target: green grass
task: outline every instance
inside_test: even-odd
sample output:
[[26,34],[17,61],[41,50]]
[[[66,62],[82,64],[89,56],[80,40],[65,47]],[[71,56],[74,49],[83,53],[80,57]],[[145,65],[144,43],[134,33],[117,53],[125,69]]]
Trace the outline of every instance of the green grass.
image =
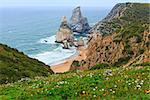
[[23,52],[20,52],[16,49],[11,48],[6,45],[0,44],[0,84],[12,82],[15,82],[21,79],[22,78],[27,78],[25,77],[32,78],[33,78],[37,76],[48,76],[48,74],[54,73],[48,68],[50,67],[41,62],[37,60],[30,58],[22,53]]
[[110,68],[110,65],[105,63],[100,63],[102,64],[97,64],[94,66],[89,69],[91,70],[95,70],[99,69]]
[[[65,99],[74,100],[79,99],[83,100],[98,99],[104,99],[112,100],[116,99],[119,100],[121,99],[126,100],[141,99],[146,100],[150,99],[150,94],[145,93],[144,91],[149,90],[150,90],[150,66],[146,66],[141,68],[137,67],[119,68],[114,68],[97,70],[87,71],[78,71],[71,73],[71,72],[63,74],[57,74],[51,75],[47,77],[40,77],[36,79],[13,83],[11,84],[1,85],[0,88],[0,99],[3,100],[8,99],[6,100],[12,99],[16,99],[20,100],[29,99],[36,100],[38,99],[43,100],[47,99],[56,100],[63,100],[61,99],[67,100]],[[105,73],[109,70],[113,71],[112,72],[112,75],[108,75]]]

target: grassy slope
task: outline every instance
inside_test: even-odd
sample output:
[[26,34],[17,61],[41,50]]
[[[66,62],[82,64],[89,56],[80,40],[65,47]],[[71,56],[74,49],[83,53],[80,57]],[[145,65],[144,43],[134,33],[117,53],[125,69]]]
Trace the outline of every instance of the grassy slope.
[[141,37],[141,33],[143,33],[145,31],[149,30],[150,20],[149,22],[149,17],[150,11],[149,13],[150,8],[150,4],[148,3],[139,4],[141,3],[137,4],[139,3],[135,4],[137,3],[133,4],[131,8],[130,7],[126,9],[126,10],[123,14],[123,16],[119,19],[122,25],[121,26],[120,32],[119,30],[118,30],[121,34],[122,32],[123,38],[129,39],[128,38],[135,36],[137,36]]
[[146,90],[150,90],[150,73],[150,66],[146,66],[141,68],[139,67],[133,68],[135,67],[130,67],[126,69],[122,68],[112,68],[108,70],[112,70],[112,76],[106,75],[105,76],[105,72],[109,69],[104,69],[91,71],[87,71],[81,72],[81,71],[63,74],[58,74],[52,75],[46,78],[42,78],[42,77],[38,79],[19,82],[13,84],[9,84],[0,86],[0,91],[1,91],[0,95],[0,99],[30,99],[50,99],[54,100],[61,99],[72,99],[70,100],[77,99],[95,99],[104,99],[102,98],[109,99],[121,99],[121,98],[125,100],[134,99],[142,99],[146,100],[150,99],[150,94],[146,94]]
[[[108,26],[109,27],[114,29],[114,32],[120,33],[125,36],[124,37],[125,39],[129,38],[133,36],[138,36],[142,33],[147,30],[149,30],[150,21],[149,20],[149,15],[150,3],[134,3],[130,4],[126,3],[126,9],[125,11],[123,10],[120,16],[116,18],[112,19],[110,20],[112,21],[106,21],[106,22]],[[121,5],[125,5],[125,3],[124,3]]]
[[0,45],[0,84],[10,82],[14,82],[21,79],[22,78],[28,77],[32,78],[36,76],[47,76],[48,74],[48,69],[51,73],[53,72],[49,70],[49,67],[50,66],[47,66],[41,62],[38,61],[34,59],[32,59],[20,52],[15,49],[13,49],[5,45],[1,44]]

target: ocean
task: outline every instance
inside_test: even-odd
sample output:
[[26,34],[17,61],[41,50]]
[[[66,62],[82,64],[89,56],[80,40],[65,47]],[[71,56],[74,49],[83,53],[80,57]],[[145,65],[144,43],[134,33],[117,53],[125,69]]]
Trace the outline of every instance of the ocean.
[[[55,43],[55,35],[60,25],[62,15],[63,16],[67,16],[68,20],[71,18],[73,7],[7,7],[3,8],[0,8],[0,43],[6,44],[10,46],[10,47],[17,48],[18,50],[23,52],[30,57],[35,58],[47,64],[51,65],[57,62],[72,56],[77,53],[75,48],[72,48],[67,50],[62,48],[60,44]],[[95,7],[83,8],[81,6],[82,14],[82,15],[87,17],[88,19],[89,24],[92,26],[97,22],[102,19],[107,15],[111,8],[93,8]],[[46,40],[47,42],[44,41]]]

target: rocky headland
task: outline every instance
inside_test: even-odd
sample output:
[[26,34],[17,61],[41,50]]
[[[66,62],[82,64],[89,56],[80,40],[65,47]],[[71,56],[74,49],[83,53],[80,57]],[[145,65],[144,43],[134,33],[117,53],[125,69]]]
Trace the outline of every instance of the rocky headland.
[[[82,70],[86,70],[90,69],[98,64],[106,64],[109,66],[121,66],[125,67],[130,66],[135,66],[144,63],[150,62],[150,38],[149,25],[150,27],[149,18],[149,4],[139,3],[120,3],[114,6],[114,7],[106,17],[102,20],[97,23],[91,28],[89,32],[87,46],[87,47],[83,49],[86,50],[84,59],[80,60],[76,59],[72,60],[72,64],[71,65],[70,70],[78,70],[76,69]],[[73,12],[79,12],[76,14],[72,16],[77,16],[74,18],[78,18],[77,15],[81,16],[80,8],[79,7]],[[80,43],[82,47],[84,43],[84,42],[81,37],[81,40],[78,40],[78,46]],[[71,28],[70,29],[73,31]]]
[[87,58],[85,60],[79,61],[74,61],[74,62],[71,67],[71,70],[80,69],[90,69],[98,64],[104,63],[111,66],[121,66],[125,67],[129,66],[133,66],[148,62],[150,62],[150,38],[149,25],[150,27],[149,18],[149,4],[131,3],[118,3],[105,18],[94,25],[90,31],[91,31],[91,36],[88,43],[87,53],[86,54]]

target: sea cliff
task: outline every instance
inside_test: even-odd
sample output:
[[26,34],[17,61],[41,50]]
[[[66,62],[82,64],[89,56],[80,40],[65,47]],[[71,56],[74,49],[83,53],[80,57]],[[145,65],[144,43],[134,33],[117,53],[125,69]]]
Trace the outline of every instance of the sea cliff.
[[122,66],[126,67],[130,65],[135,65],[147,62],[150,62],[150,34],[148,26],[149,27],[150,26],[149,19],[149,4],[131,3],[120,3],[115,6],[107,16],[92,27],[91,32],[91,38],[89,39],[88,46],[87,58],[84,60],[80,62],[78,62],[78,68],[73,62],[71,69],[71,70],[78,69],[89,69],[96,65],[101,63],[105,63],[111,66]]

